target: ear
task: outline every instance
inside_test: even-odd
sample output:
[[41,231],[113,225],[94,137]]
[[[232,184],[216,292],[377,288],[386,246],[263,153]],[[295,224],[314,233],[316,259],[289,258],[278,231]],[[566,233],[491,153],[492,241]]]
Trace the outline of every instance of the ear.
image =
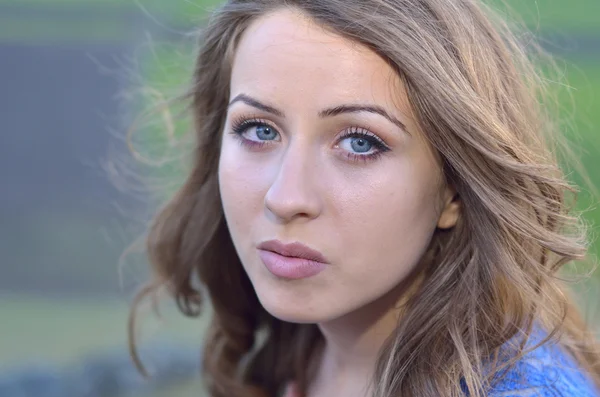
[[437,222],[437,227],[441,229],[449,229],[455,226],[461,213],[461,201],[458,194],[453,186],[448,185],[445,189],[443,195],[444,199],[443,203],[443,207]]

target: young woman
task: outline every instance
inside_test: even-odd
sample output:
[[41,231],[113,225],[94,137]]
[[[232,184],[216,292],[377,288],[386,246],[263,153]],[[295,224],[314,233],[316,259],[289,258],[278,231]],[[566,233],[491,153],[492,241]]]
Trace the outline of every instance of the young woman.
[[562,265],[585,257],[585,233],[566,203],[572,189],[562,175],[549,142],[557,138],[543,102],[542,78],[508,29],[476,0],[230,0],[215,12],[204,32],[188,99],[195,123],[195,161],[186,183],[157,217],[148,237],[148,253],[157,278],[139,297],[167,286],[185,315],[196,316],[207,299],[215,310],[204,348],[203,370],[211,396],[403,397],[498,396],[599,396],[600,356],[596,344],[555,276]]

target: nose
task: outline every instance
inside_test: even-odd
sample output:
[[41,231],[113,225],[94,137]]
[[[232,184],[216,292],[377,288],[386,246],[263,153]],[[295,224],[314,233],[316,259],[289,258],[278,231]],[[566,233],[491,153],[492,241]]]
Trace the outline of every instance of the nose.
[[311,156],[308,148],[303,149],[298,146],[291,144],[279,160],[278,167],[273,181],[265,196],[265,207],[267,211],[283,222],[289,222],[298,218],[314,219],[321,213],[321,199],[318,192],[318,182],[315,178],[319,178],[317,159]]

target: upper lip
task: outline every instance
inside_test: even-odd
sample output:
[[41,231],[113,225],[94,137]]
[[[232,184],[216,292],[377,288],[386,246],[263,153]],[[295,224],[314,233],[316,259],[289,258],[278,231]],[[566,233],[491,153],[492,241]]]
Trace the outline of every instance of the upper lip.
[[328,263],[327,259],[318,251],[311,248],[301,243],[296,242],[285,244],[278,240],[271,240],[260,243],[256,248],[273,252],[283,256],[301,258],[323,263]]

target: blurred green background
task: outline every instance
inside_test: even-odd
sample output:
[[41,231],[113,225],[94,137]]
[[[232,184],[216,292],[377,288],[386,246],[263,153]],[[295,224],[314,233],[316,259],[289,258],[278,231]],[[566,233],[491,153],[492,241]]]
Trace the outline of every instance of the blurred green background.
[[[0,182],[0,252],[4,253],[0,268],[0,371],[45,362],[67,370],[89,355],[112,348],[125,350],[127,306],[134,288],[148,276],[143,258],[135,249],[131,255],[120,256],[142,232],[161,195],[176,188],[186,164],[172,159],[179,149],[176,137],[188,127],[186,121],[176,119],[176,110],[143,123],[133,139],[140,156],[154,159],[154,166],[132,160],[122,134],[148,104],[147,99],[158,102],[181,93],[189,81],[193,58],[193,41],[183,35],[199,25],[217,0],[0,0],[0,111]],[[569,88],[557,81],[563,112],[560,117],[577,154],[593,184],[600,189],[600,98],[600,0],[511,0],[509,4],[557,58]],[[165,302],[163,321],[147,319],[142,343],[149,346],[168,341],[199,349],[204,320],[186,320]],[[598,324],[599,280],[578,285],[576,289],[592,321]],[[584,188],[578,205],[591,225],[594,239],[600,224],[599,201]],[[192,380],[176,387],[145,391],[141,395],[197,396],[202,385]],[[600,244],[594,240],[592,255],[600,254]],[[577,184],[583,182],[578,174],[570,175]],[[163,126],[173,123],[172,133]]]

